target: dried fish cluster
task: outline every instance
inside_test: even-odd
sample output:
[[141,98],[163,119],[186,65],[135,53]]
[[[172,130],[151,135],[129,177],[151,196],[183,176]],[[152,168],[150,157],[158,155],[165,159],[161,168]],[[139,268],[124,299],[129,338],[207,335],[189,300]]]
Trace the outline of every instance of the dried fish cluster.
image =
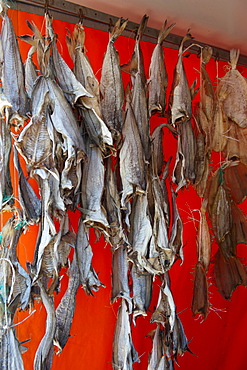
[[[1,2],[2,30],[1,36],[2,54],[2,86],[0,114],[1,131],[0,202],[1,211],[12,215],[2,227],[0,254],[0,302],[1,316],[0,339],[0,363],[2,368],[23,369],[21,353],[25,348],[18,343],[14,329],[13,319],[17,309],[27,310],[32,307],[34,299],[41,299],[47,312],[46,331],[35,354],[34,369],[51,369],[55,344],[60,354],[68,340],[75,308],[76,293],[80,285],[90,295],[103,286],[92,265],[92,251],[88,232],[92,227],[98,236],[103,235],[112,248],[112,303],[119,299],[120,303],[114,338],[112,364],[114,369],[132,370],[132,363],[141,361],[132,341],[131,319],[135,325],[137,316],[146,316],[150,305],[154,278],[158,275],[161,283],[157,306],[151,317],[151,322],[156,324],[156,329],[148,335],[154,340],[148,364],[148,370],[173,369],[175,361],[188,350],[188,342],[171,293],[169,271],[176,260],[183,260],[183,225],[176,203],[176,192],[192,184],[202,200],[201,219],[198,229],[198,260],[195,271],[192,311],[207,316],[209,308],[207,274],[211,258],[211,238],[209,223],[219,248],[214,260],[215,280],[222,295],[228,300],[238,284],[247,285],[246,271],[237,255],[236,247],[240,243],[247,243],[246,218],[238,206],[246,197],[247,157],[245,151],[245,143],[247,91],[246,82],[236,68],[238,53],[231,51],[230,69],[215,90],[206,70],[206,64],[212,55],[209,47],[203,48],[201,55],[201,100],[194,119],[192,112],[192,101],[197,92],[196,82],[189,88],[183,62],[184,42],[193,38],[188,32],[181,44],[169,99],[167,97],[168,76],[166,71],[162,43],[174,26],[164,23],[152,56],[148,80],[146,79],[140,42],[149,17],[144,16],[139,27],[131,61],[120,67],[119,56],[114,44],[127,25],[127,21],[119,20],[112,30],[103,63],[100,84],[95,76],[84,48],[85,30],[80,22],[67,37],[67,44],[74,66],[72,72],[59,52],[50,14],[45,14],[46,32],[44,36],[32,21],[27,23],[33,34],[19,37],[31,45],[24,69],[11,21],[7,14],[7,7]],[[35,223],[40,226],[32,264],[28,262],[28,273],[19,263],[16,249],[20,235]],[[170,172],[171,162],[164,163],[163,142],[163,127],[167,127],[178,140],[175,168]],[[66,268],[69,279],[67,289],[56,310],[54,304],[54,292],[59,292],[61,268]],[[221,152],[226,161],[211,176],[210,161],[212,151]],[[13,153],[18,183],[18,202],[14,199],[10,169],[10,157]],[[77,235],[71,231],[69,212],[80,211]],[[167,118],[167,122],[156,127],[151,134],[150,122],[155,113]],[[122,70],[130,74],[131,80],[124,93]],[[37,181],[39,197],[25,175]],[[32,61],[35,53],[38,66]]]

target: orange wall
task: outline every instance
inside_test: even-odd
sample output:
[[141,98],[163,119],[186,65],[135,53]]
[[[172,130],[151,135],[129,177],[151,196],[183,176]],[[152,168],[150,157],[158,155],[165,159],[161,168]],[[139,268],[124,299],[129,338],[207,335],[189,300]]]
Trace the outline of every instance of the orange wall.
[[[245,329],[247,324],[247,295],[243,287],[238,287],[232,297],[232,301],[224,301],[215,287],[212,278],[210,287],[211,297],[211,311],[206,321],[202,322],[197,318],[193,318],[190,308],[192,299],[193,272],[196,261],[196,227],[198,223],[198,212],[192,210],[200,208],[201,201],[193,189],[179,191],[178,204],[184,224],[184,252],[185,260],[183,264],[176,263],[171,270],[171,289],[187,336],[190,341],[190,349],[196,356],[187,353],[178,361],[181,369],[198,369],[202,370],[225,369],[246,369]],[[95,293],[95,297],[87,296],[82,289],[78,290],[75,315],[71,331],[72,336],[69,340],[63,352],[54,358],[53,369],[94,370],[111,369],[111,359],[112,343],[117,312],[118,302],[112,305],[110,301],[111,291],[111,254],[110,247],[102,240],[97,243],[92,243],[94,253],[93,264],[101,281],[107,286]],[[41,304],[35,304],[36,312],[24,322],[16,327],[18,340],[22,341],[31,338],[30,342],[26,344],[29,349],[23,356],[26,370],[32,370],[34,354],[45,330],[45,321],[46,313]],[[89,58],[98,78],[100,78],[103,56],[106,49],[109,36],[104,32],[86,28],[86,46]],[[137,325],[133,329],[133,338],[134,344],[141,358],[141,364],[134,364],[134,369],[139,370],[147,368],[147,361],[152,345],[151,340],[144,336],[157,326],[149,323],[150,313],[148,317],[137,319]],[[18,253],[21,264],[25,267],[25,261],[32,261],[37,231],[36,226],[31,226],[29,231],[21,238],[18,248]],[[33,19],[38,27],[44,26],[43,17],[21,12],[10,10],[8,15],[12,18],[17,35],[30,33],[25,21]],[[54,29],[59,35],[60,51],[67,62],[72,66],[65,43],[66,28],[73,30],[73,25],[60,21],[54,20]],[[119,52],[121,65],[128,62],[133,50],[134,40],[124,37],[120,37],[115,44]],[[184,61],[190,85],[196,77],[199,81],[200,61],[194,54]],[[177,50],[165,49],[166,61],[170,85],[177,58]],[[169,131],[165,128],[165,159],[175,155],[176,142]],[[154,44],[143,42],[141,44],[145,60],[145,65],[147,72]],[[150,307],[152,313],[157,303],[159,279],[156,278],[153,298]],[[216,61],[210,60],[208,67],[211,77],[215,80],[216,72]],[[62,280],[61,291],[55,299],[57,305],[66,287],[67,281],[66,275]],[[20,41],[21,54],[25,60],[29,46]],[[77,231],[78,214],[71,214],[71,224]],[[163,118],[152,117],[151,122],[152,128],[158,124],[164,122]],[[241,257],[246,258],[246,246],[238,246],[238,253]],[[224,76],[226,63],[219,62],[219,77]],[[17,318],[18,323],[28,314],[20,312]],[[124,85],[129,81],[129,75],[124,74]],[[247,77],[247,70],[241,66],[240,71]],[[219,159],[216,155],[216,164]],[[190,219],[194,217],[194,222]]]

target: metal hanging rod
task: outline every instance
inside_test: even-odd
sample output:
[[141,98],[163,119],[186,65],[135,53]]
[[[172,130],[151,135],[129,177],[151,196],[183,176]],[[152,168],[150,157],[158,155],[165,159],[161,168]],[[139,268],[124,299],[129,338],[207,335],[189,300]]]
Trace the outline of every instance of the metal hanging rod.
[[[16,10],[44,16],[44,9],[48,5],[49,13],[56,19],[74,24],[78,23],[79,19],[83,19],[83,25],[95,29],[108,32],[110,24],[115,24],[118,18],[114,16],[101,12],[70,2],[63,0],[49,0],[49,4],[46,0],[15,0],[10,7]],[[174,49],[178,49],[183,37],[170,33],[167,37],[163,44],[166,47]],[[142,40],[147,42],[156,43],[158,38],[159,30],[150,27],[146,27]],[[213,48],[213,53],[212,57],[219,60],[229,61],[230,50],[223,49],[209,44]],[[139,25],[136,23],[129,21],[127,27],[123,33],[123,36],[134,38],[135,36],[135,31]],[[247,56],[240,55],[238,64],[247,67]],[[190,49],[190,53],[199,54],[200,51],[198,47],[194,46]],[[193,43],[203,46],[207,45],[206,44],[193,39]],[[184,45],[189,45],[191,42],[189,41]]]

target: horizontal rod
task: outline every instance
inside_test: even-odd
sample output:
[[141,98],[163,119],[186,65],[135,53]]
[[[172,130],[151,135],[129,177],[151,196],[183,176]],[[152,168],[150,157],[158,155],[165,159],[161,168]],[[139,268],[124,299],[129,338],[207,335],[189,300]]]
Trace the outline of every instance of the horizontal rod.
[[[74,24],[78,23],[80,14],[83,18],[83,26],[103,31],[108,32],[110,24],[115,24],[118,18],[117,17],[70,2],[63,0],[50,0],[49,3],[48,9],[53,18],[70,23]],[[11,8],[21,11],[39,15],[44,15],[44,12],[46,1],[36,0],[16,0],[11,4]],[[174,49],[178,49],[183,37],[181,36],[170,33],[167,37],[163,44],[166,47]],[[147,42],[156,43],[158,38],[159,30],[150,27],[146,27],[142,40]],[[209,44],[213,48],[213,53],[212,57],[219,60],[229,61],[230,54],[229,50],[223,49]],[[129,21],[127,26],[122,35],[133,38],[135,37],[135,30],[140,26],[136,23]],[[247,67],[247,56],[243,55],[240,55],[238,64]],[[194,46],[190,49],[190,53],[199,54],[200,50],[198,47]],[[193,40],[193,42],[201,46],[209,45],[198,41]],[[187,41],[186,46],[190,45],[191,41]]]

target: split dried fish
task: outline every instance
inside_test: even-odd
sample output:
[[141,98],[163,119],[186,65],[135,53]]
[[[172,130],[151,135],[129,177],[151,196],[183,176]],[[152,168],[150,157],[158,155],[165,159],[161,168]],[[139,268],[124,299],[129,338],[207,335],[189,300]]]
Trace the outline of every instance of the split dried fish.
[[103,164],[102,154],[99,148],[93,145],[89,137],[85,137],[87,156],[87,162],[84,163],[83,168],[83,173],[81,185],[81,200],[82,208],[85,210],[84,221],[86,225],[98,228],[102,231],[107,235],[108,233],[109,224],[108,224],[106,212],[102,204],[102,199],[104,187],[104,182],[105,168]]
[[165,111],[166,105],[166,92],[168,84],[168,76],[165,64],[164,52],[163,49],[162,44],[165,39],[174,27],[176,23],[174,23],[167,27],[167,19],[163,25],[158,37],[157,45],[155,47],[153,51],[149,68],[148,92],[149,96],[149,116],[150,116],[156,113],[163,115]]
[[7,14],[7,6],[1,0],[0,7],[1,16],[3,20],[1,36],[1,40],[3,55],[2,80],[3,87],[4,93],[7,99],[11,104],[13,112],[20,114],[20,123],[23,123],[28,110],[27,105],[27,97],[24,85],[24,72],[21,58],[20,53],[13,26],[11,21]]
[[75,252],[77,257],[77,262],[79,270],[79,277],[80,283],[87,294],[93,295],[92,291],[98,291],[101,286],[105,287],[103,283],[101,283],[92,265],[92,260],[93,254],[91,246],[89,241],[89,237],[88,230],[85,224],[81,218],[79,222],[78,232],[76,242]]
[[125,121],[123,127],[123,144],[120,150],[119,156],[120,160],[120,174],[122,182],[123,190],[121,199],[121,203],[122,207],[129,209],[128,202],[131,197],[135,194],[145,194],[146,186],[145,163],[143,149],[134,114],[133,109],[129,101],[127,103]]
[[127,301],[130,308],[128,309],[131,311],[132,302],[130,296],[130,291],[128,281],[128,275],[129,265],[127,257],[127,249],[121,245],[118,249],[113,252],[112,259],[112,287],[111,300],[113,304],[118,298],[123,298]]
[[119,308],[117,320],[114,337],[113,348],[113,354],[112,365],[114,370],[132,370],[132,366],[134,362],[140,362],[139,357],[136,351],[132,342],[129,314],[125,300],[126,299],[122,299],[121,304]]
[[65,346],[68,340],[72,323],[73,315],[74,317],[76,299],[76,295],[79,285],[79,271],[76,254],[75,252],[72,261],[67,273],[69,277],[68,287],[61,300],[55,312],[56,316],[56,329],[54,337],[55,337],[55,342],[59,348],[59,354]]
[[152,295],[152,285],[153,277],[152,275],[148,273],[143,273],[145,274],[140,273],[136,267],[134,263],[132,266],[131,272],[133,287],[133,319],[135,323],[136,316],[137,317],[141,315],[143,316],[147,316],[147,311],[149,307],[151,301]]
[[111,34],[107,48],[104,58],[102,68],[102,73],[100,83],[100,92],[102,96],[101,103],[101,108],[103,119],[109,129],[112,133],[113,137],[119,139],[119,134],[122,130],[123,120],[123,114],[122,109],[124,101],[124,92],[122,79],[119,60],[119,56],[114,44],[117,39],[122,33],[126,26],[128,21],[123,21],[120,18],[115,25]]
[[41,298],[47,313],[46,324],[46,331],[43,337],[35,354],[34,363],[34,370],[42,370],[45,368],[50,369],[52,364],[51,357],[52,359],[51,353],[53,349],[53,341],[55,333],[56,327],[56,317],[54,307],[53,298],[49,297],[47,293],[41,283],[38,279],[37,283],[40,289]]

